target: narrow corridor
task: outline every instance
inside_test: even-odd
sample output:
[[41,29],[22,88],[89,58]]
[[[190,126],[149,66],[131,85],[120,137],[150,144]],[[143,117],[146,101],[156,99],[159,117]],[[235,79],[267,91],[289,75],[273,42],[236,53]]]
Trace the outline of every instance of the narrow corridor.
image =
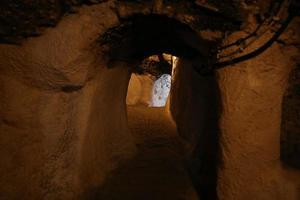
[[184,142],[177,136],[175,124],[165,110],[165,108],[152,108],[140,106],[128,106],[128,119],[130,128],[136,139],[136,143],[138,147],[138,153],[135,158],[122,165],[109,176],[106,183],[99,193],[98,197],[102,200],[199,200],[183,164],[184,150]]

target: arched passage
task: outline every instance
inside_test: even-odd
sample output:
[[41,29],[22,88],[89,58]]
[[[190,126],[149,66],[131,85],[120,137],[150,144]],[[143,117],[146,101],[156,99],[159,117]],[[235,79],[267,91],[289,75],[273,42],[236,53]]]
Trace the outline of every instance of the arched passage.
[[111,69],[119,67],[114,64],[117,61],[125,62],[127,66],[132,67],[128,70],[136,69],[135,65],[149,55],[167,53],[175,55],[179,58],[179,64],[173,81],[174,85],[171,90],[171,98],[169,107],[171,114],[175,121],[181,137],[187,143],[184,162],[186,171],[190,173],[195,188],[202,198],[209,199],[216,199],[216,180],[218,141],[218,124],[219,102],[218,89],[213,72],[207,71],[201,75],[201,71],[209,68],[208,64],[212,62],[215,58],[212,54],[214,46],[211,42],[203,39],[194,31],[188,26],[168,17],[159,15],[135,15],[123,21],[119,26],[109,29],[100,40],[100,44],[109,47],[106,53],[109,63],[113,63],[109,65]]

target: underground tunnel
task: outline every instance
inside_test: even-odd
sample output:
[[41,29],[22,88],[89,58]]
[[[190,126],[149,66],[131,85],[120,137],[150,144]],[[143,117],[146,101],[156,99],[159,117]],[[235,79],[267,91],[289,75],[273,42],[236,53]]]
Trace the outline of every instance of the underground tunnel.
[[22,199],[134,200],[300,200],[300,126],[299,122],[300,102],[299,83],[300,6],[297,0],[277,0],[257,1],[231,0],[227,1],[215,0],[178,1],[174,0],[105,0],[72,0],[14,1],[4,0],[0,6],[0,200]]

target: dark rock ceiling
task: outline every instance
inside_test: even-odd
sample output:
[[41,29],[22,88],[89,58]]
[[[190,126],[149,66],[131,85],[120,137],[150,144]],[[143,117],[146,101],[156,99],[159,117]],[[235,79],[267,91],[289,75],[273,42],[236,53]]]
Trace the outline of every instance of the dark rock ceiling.
[[[105,2],[108,0],[2,0],[0,3],[0,43],[14,43],[18,44],[24,38],[38,36],[42,33],[42,27],[52,27],[56,25],[63,15],[68,14],[76,13],[78,8],[79,7],[84,4],[91,5]],[[200,25],[207,23],[207,19],[212,16],[214,16],[216,21],[219,21],[221,25],[225,23],[221,20],[233,21],[237,21],[241,20],[238,5],[239,0],[187,0],[183,1],[175,0],[166,0],[162,3],[176,10],[176,12],[188,13],[198,19]],[[123,0],[121,1],[115,0],[115,5],[121,4],[144,5],[153,5],[158,0]],[[218,13],[213,12],[214,8],[218,8]],[[208,16],[208,18],[203,18],[203,16]],[[209,5],[204,7],[200,5]],[[202,14],[202,18],[198,17]]]

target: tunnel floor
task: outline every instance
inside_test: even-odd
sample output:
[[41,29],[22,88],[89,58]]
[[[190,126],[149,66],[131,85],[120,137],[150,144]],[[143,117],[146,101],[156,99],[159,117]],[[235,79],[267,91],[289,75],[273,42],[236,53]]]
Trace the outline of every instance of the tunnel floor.
[[99,199],[104,200],[198,200],[196,192],[184,167],[183,162],[185,150],[183,141],[178,137],[174,123],[165,111],[165,108],[152,108],[140,106],[128,106],[128,117],[130,129],[135,137],[138,150],[136,157],[122,165],[111,174],[104,185],[99,192]]

